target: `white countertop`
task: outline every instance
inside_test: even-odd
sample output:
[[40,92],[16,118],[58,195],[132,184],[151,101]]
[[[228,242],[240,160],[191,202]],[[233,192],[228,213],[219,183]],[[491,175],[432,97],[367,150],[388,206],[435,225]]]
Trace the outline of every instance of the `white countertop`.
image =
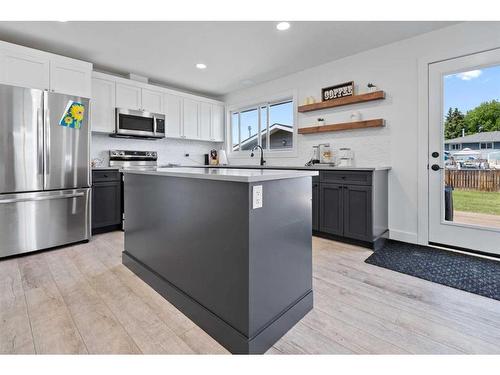
[[319,172],[315,171],[293,170],[254,169],[199,168],[179,167],[173,167],[169,168],[159,168],[155,171],[124,170],[123,173],[128,174],[140,174],[164,176],[216,180],[222,181],[245,182],[250,183],[264,181],[317,176]]

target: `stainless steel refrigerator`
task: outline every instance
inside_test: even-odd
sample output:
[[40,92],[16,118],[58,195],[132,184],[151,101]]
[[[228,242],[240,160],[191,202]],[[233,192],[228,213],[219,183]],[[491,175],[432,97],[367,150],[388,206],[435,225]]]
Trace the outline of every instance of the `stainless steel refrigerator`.
[[[0,257],[29,252],[90,239],[90,181],[89,158],[90,135],[89,122],[89,99],[37,90],[5,85],[0,85]],[[69,112],[74,108],[79,110],[73,118]]]

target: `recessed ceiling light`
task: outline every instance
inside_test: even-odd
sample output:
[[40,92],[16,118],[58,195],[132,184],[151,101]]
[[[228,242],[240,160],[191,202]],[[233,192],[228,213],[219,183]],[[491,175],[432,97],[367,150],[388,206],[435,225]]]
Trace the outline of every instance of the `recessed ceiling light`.
[[201,69],[206,69],[207,67],[207,65],[202,63],[197,63],[196,66],[196,68]]
[[286,30],[290,28],[290,23],[286,22],[281,22],[276,25],[277,30],[282,31]]

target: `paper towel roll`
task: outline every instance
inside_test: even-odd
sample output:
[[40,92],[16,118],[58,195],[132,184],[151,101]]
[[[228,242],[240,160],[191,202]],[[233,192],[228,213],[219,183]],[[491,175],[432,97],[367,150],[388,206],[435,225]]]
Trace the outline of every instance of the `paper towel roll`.
[[228,161],[226,153],[224,149],[221,149],[219,152],[219,165],[228,165]]

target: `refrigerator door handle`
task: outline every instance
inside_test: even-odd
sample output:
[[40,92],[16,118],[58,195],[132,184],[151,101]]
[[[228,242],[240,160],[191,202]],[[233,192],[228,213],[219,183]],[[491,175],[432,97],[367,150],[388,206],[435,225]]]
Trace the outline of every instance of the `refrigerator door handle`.
[[39,174],[43,175],[44,171],[43,172],[44,164],[44,141],[43,137],[44,133],[43,124],[43,115],[42,117],[43,110],[43,106],[42,108],[38,107],[37,110],[36,114],[37,118],[37,129],[38,133],[37,140],[38,164],[39,168]]
[[37,197],[14,198],[12,198],[0,199],[0,204],[16,203],[20,202],[41,201],[46,200],[65,199],[79,197],[86,195],[82,192],[77,192],[77,193],[58,195],[53,195]]
[[[47,189],[47,179],[50,172],[50,162],[49,158],[50,152],[50,125],[49,112],[48,108],[44,107],[44,131],[45,135],[44,144],[44,176],[45,174],[44,188]],[[44,92],[44,103],[48,102],[47,101],[47,92]]]

